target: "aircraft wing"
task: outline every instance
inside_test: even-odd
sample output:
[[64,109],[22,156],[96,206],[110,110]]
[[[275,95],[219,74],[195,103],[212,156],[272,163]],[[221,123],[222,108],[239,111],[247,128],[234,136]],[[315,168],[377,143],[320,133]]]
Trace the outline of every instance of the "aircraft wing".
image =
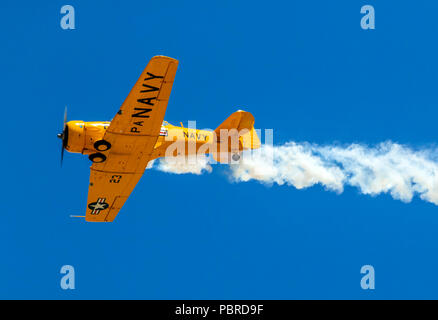
[[91,167],[86,216],[86,221],[103,222],[109,222],[113,221],[141,177],[149,161],[160,132],[177,68],[178,61],[168,57],[159,56],[152,58],[107,129],[103,139],[111,144],[110,150],[100,152],[106,156],[106,160],[101,163],[93,163]]

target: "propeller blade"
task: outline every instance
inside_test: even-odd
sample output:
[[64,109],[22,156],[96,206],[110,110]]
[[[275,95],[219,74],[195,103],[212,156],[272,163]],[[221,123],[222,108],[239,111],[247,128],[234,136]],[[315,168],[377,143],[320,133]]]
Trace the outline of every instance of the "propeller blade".
[[62,146],[61,155],[61,166],[62,168],[64,153],[64,146]]
[[63,127],[63,131],[64,131],[67,120],[67,106],[65,106],[64,118]]
[[58,137],[62,139],[61,152],[61,168],[62,166],[64,154],[64,150],[66,145],[67,140],[66,142],[67,137],[66,132],[67,114],[67,106],[65,106],[64,116],[63,123],[63,130],[61,134],[58,134]]

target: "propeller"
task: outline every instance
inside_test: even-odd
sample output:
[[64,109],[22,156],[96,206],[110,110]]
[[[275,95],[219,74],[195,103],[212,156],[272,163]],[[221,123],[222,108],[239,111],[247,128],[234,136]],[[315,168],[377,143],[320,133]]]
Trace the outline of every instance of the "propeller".
[[63,158],[64,154],[64,150],[67,145],[68,137],[68,126],[66,125],[67,121],[67,105],[65,108],[63,124],[63,129],[62,133],[57,134],[57,137],[61,139],[62,140],[61,159],[61,168],[62,166]]

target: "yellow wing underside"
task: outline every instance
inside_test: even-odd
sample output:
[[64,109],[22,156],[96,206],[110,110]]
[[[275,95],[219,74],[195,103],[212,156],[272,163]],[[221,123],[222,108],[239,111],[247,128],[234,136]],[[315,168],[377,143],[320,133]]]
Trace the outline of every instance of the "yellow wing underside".
[[167,106],[178,64],[177,60],[162,56],[152,58],[114,118],[106,131],[103,139],[111,144],[111,148],[107,151],[102,152],[106,157],[106,161],[99,163],[95,163],[91,166],[90,179],[86,216],[86,221],[99,222],[109,222],[113,221],[143,174],[152,154],[159,135]]

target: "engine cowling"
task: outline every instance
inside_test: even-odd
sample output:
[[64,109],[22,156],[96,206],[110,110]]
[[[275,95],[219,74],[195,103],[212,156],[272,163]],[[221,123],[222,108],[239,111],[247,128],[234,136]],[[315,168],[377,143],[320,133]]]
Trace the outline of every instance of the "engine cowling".
[[66,139],[66,144],[65,148],[70,152],[77,153],[90,154],[100,150],[95,150],[95,142],[102,140],[105,133],[106,128],[109,126],[109,122],[95,122],[73,121],[69,121],[66,125],[65,133]]

